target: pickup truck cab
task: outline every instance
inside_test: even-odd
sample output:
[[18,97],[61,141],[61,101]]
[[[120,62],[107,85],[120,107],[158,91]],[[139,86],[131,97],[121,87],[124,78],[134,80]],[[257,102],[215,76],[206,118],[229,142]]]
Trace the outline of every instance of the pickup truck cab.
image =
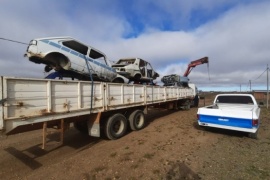
[[250,94],[218,94],[215,98],[213,105],[208,106],[199,108],[197,113],[198,123],[201,126],[205,126],[226,129],[233,130],[237,131],[248,132],[250,137],[256,138],[257,134],[257,129],[258,131],[260,121],[259,119],[260,113],[260,109],[254,97]]
[[107,59],[105,54],[97,49],[70,37],[49,37],[47,38],[38,38],[30,41],[30,43],[25,54],[26,57],[32,62],[40,64],[45,64],[45,72],[48,72],[53,69],[58,72],[60,72],[63,76],[67,76],[75,78],[81,80],[89,80],[90,73],[95,81],[112,82],[120,78],[115,69],[111,67],[111,65]]

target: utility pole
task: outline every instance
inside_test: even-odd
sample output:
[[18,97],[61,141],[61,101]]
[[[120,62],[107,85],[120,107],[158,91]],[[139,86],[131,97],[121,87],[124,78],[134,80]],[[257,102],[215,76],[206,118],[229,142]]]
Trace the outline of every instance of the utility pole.
[[241,83],[240,85],[240,93],[241,91]]
[[249,80],[250,88],[250,93],[251,91],[251,80]]
[[267,110],[268,108],[269,94],[269,80],[268,76],[269,68],[267,63]]

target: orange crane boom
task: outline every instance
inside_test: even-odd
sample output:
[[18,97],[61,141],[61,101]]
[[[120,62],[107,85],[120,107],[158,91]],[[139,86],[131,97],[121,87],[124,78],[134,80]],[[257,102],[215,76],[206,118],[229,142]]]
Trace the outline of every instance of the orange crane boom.
[[191,62],[190,63],[188,66],[188,67],[185,72],[183,76],[186,77],[190,74],[191,70],[198,65],[205,64],[203,63],[208,63],[209,61],[208,62],[208,57],[205,57],[197,60],[195,60]]

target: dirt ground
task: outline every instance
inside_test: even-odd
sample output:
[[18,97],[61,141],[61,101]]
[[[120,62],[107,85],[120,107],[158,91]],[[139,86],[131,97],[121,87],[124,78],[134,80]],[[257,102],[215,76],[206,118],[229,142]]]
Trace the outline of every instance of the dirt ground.
[[[258,135],[258,139],[250,139],[245,133],[216,129],[205,129],[198,126],[196,116],[197,108],[193,108],[187,111],[185,110],[176,111],[164,110],[153,110],[146,116],[147,120],[147,125],[143,130],[130,132],[121,139],[113,141],[90,137],[80,134],[76,129],[72,128],[65,133],[64,145],[58,144],[59,134],[53,132],[48,138],[48,143],[45,150],[41,149],[42,135],[42,131],[40,130],[9,136],[0,135],[0,179],[83,179],[87,180],[102,179],[217,179],[270,179],[270,111],[262,107],[260,129]],[[205,105],[201,99],[200,106]],[[206,99],[206,105],[211,104]]]

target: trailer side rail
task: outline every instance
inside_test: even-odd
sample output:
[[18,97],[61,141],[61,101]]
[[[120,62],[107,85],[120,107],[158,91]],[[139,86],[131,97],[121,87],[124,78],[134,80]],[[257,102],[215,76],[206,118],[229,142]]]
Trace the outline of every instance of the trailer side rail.
[[0,88],[0,100],[6,99],[5,100],[0,107],[0,129],[10,130],[18,126],[37,123],[54,120],[73,117],[95,113],[140,106],[149,106],[157,103],[168,102],[188,98],[192,98],[193,94],[193,89],[174,87],[168,87],[122,84],[98,82],[94,82],[92,109],[91,108],[91,82],[83,81],[69,81],[61,80],[39,79],[20,78],[2,77],[0,83],[2,84],[2,88]]

